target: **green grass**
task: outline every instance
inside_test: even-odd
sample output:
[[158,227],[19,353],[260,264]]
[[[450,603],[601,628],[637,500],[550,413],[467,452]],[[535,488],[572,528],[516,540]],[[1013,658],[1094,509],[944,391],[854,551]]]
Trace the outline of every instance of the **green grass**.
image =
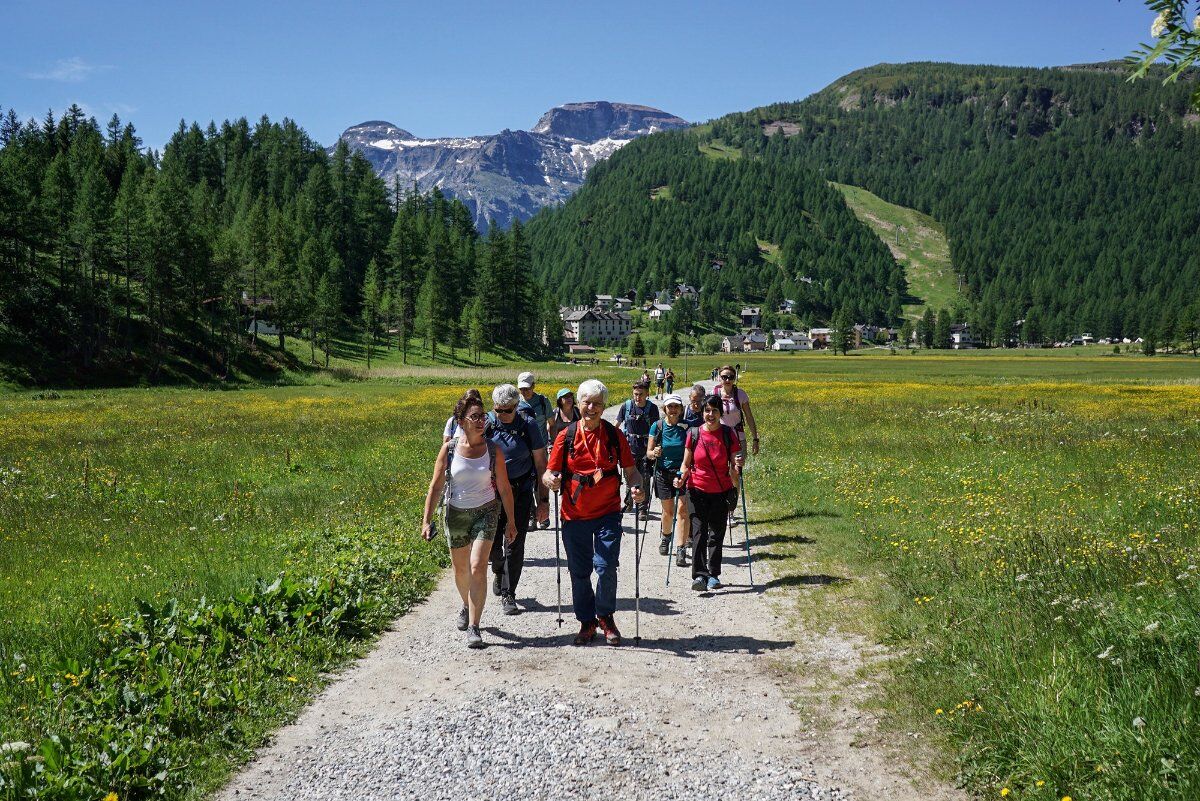
[[698,146],[701,153],[711,158],[719,159],[740,160],[743,155],[742,151],[738,148],[728,145],[721,139],[713,139],[707,142],[701,142]]
[[650,195],[651,199],[656,200],[672,200],[672,191],[669,185],[652,188]]
[[[763,434],[765,452],[747,475],[753,517],[764,520],[778,585],[800,587],[790,607],[810,624],[860,633],[892,647],[895,658],[868,678],[892,728],[920,732],[946,748],[947,769],[985,799],[1006,788],[1018,799],[1191,799],[1200,795],[1200,740],[1194,736],[1200,704],[1195,658],[1200,626],[1200,486],[1194,463],[1200,443],[1200,360],[1085,356],[1051,351],[1026,358],[997,355],[750,358],[744,380]],[[755,512],[754,498],[787,498]]]
[[[1107,355],[1083,350],[835,356],[826,353],[689,357],[692,382],[726,361],[741,362],[767,448],[750,475],[751,498],[789,498],[772,510],[780,574],[821,572],[853,580],[797,597],[796,613],[874,634],[913,657],[879,680],[896,721],[934,733],[962,758],[974,786],[1027,788],[1038,779],[1073,797],[1137,798],[1119,788],[1175,776],[1164,795],[1184,799],[1195,786],[1196,744],[1178,734],[1194,723],[1194,644],[1198,640],[1195,583],[1174,579],[1198,560],[1195,475],[1200,359]],[[450,402],[468,385],[486,390],[531,365],[509,363],[483,368],[388,364],[364,380],[216,392],[192,389],[14,392],[0,396],[0,740],[40,743],[50,771],[25,783],[77,780],[76,796],[189,797],[216,786],[236,761],[319,689],[324,673],[365,648],[372,634],[426,591],[443,554],[414,538],[430,464]],[[635,370],[599,365],[532,364],[545,393],[598,375],[623,399]],[[100,750],[145,741],[160,743],[135,764],[101,767]],[[933,716],[970,698],[984,712]],[[1110,643],[1121,664],[1094,658]],[[1049,692],[1071,700],[1069,708],[1046,705]],[[1135,715],[1149,721],[1144,732],[1128,730]],[[682,358],[670,360],[684,385]]]
[[832,183],[843,195],[855,215],[866,224],[888,245],[897,261],[904,267],[910,293],[916,301],[903,305],[906,317],[919,318],[926,308],[937,310],[951,307],[961,298],[951,261],[949,244],[942,225],[932,218],[912,209],[892,204],[859,187]]

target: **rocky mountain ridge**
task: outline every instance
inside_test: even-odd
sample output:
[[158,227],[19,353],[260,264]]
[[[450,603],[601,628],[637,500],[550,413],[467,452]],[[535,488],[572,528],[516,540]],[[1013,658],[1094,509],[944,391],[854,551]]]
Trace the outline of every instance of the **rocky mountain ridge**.
[[470,208],[481,231],[492,219],[505,228],[515,219],[526,220],[544,206],[563,202],[581,186],[589,168],[633,139],[658,131],[687,127],[689,122],[663,111],[642,105],[594,101],[568,104],[549,109],[530,131],[505,130],[493,135],[445,138],[421,138],[385,120],[368,121],[347,128],[340,138],[353,150],[362,154],[389,184],[416,185],[424,192],[436,186],[448,195],[462,200]]

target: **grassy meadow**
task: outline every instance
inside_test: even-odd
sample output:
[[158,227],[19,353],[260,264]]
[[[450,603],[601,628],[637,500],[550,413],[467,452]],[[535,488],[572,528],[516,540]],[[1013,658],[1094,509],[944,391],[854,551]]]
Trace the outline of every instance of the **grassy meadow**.
[[752,498],[786,498],[752,517],[767,518],[779,585],[802,587],[793,609],[812,624],[855,631],[891,645],[895,656],[873,683],[895,727],[928,733],[945,746],[960,781],[983,796],[1028,799],[1189,799],[1200,797],[1200,667],[1200,472],[1200,360],[1089,357],[1072,351],[1029,355],[973,354],[753,360],[744,380],[763,430],[764,454],[747,475]]
[[[323,672],[360,650],[373,633],[427,591],[444,561],[444,546],[428,547],[417,536],[421,505],[444,419],[463,388],[515,380],[516,365],[492,370],[389,368],[385,378],[371,382],[232,390],[152,389],[0,394],[0,743],[28,743],[27,750],[0,753],[0,799],[33,789],[47,797],[187,797],[215,785],[234,761],[312,694]],[[586,368],[563,367],[545,379],[577,384]]]
[[[963,781],[987,797],[1007,788],[1015,799],[1195,798],[1200,792],[1199,568],[1200,359],[1105,355],[1089,350],[1024,353],[739,355],[765,444],[747,477],[752,517],[773,519],[758,533],[776,561],[776,583],[802,589],[786,597],[799,617],[876,636],[899,655],[875,684],[896,725],[933,734],[957,760]],[[369,381],[219,391],[169,389],[0,394],[0,743],[28,742],[28,749],[0,753],[0,798],[200,797],[321,686],[323,673],[362,650],[387,622],[425,594],[446,559],[415,536],[420,507],[443,420],[461,389],[510,381],[525,365],[431,368],[384,362]],[[622,398],[635,370],[603,366],[535,365],[544,392],[598,375]],[[693,357],[689,378],[705,377],[723,358]],[[816,573],[848,579],[827,585],[806,580]]]

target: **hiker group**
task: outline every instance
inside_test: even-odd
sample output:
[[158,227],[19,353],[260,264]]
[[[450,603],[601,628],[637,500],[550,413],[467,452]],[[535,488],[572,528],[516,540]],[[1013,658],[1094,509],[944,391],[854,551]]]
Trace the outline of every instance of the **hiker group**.
[[[633,382],[631,397],[619,406],[616,426],[602,417],[609,404],[609,389],[596,378],[557,392],[554,403],[536,391],[534,374],[520,373],[516,385],[502,384],[492,389],[490,413],[478,389],[465,391],[447,422],[425,502],[422,533],[428,541],[438,535],[437,506],[444,506],[444,526],[461,603],[456,626],[466,633],[468,647],[482,648],[480,626],[490,566],[492,589],[505,615],[520,614],[516,593],[522,572],[526,539],[531,528],[551,526],[550,494],[554,496],[555,549],[558,572],[558,624],[562,624],[561,556],[565,549],[573,611],[581,627],[573,643],[585,646],[600,632],[611,646],[623,641],[615,620],[623,512],[635,513],[635,623],[640,623],[640,564],[643,551],[639,528],[649,520],[651,492],[661,503],[659,554],[668,558],[668,587],[671,564],[691,568],[692,588],[703,593],[720,590],[725,532],[741,493],[745,524],[743,468],[747,446],[756,456],[760,448],[757,427],[745,391],[736,385],[737,372],[729,365],[716,371],[721,381],[711,395],[700,383],[690,388],[688,402],[672,392],[674,374],[658,365],[654,379],[663,411],[650,398],[648,375]],[[747,566],[752,570],[746,525]]]

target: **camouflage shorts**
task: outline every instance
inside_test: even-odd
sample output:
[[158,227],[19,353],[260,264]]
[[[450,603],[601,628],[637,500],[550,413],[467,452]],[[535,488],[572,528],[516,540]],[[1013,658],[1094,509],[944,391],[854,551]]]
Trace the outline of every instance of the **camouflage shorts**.
[[446,506],[446,536],[450,548],[455,549],[467,546],[474,540],[492,541],[495,536],[499,516],[500,506],[497,499],[481,506],[468,509],[460,509],[453,506]]

